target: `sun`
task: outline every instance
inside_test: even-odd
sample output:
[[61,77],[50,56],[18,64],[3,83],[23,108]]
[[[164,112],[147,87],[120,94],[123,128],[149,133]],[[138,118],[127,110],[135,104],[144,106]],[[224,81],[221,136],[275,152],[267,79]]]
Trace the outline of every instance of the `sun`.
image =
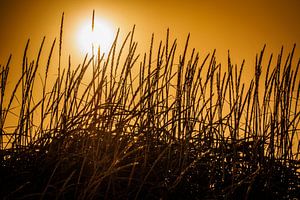
[[107,54],[109,51],[113,42],[115,35],[114,29],[112,27],[111,23],[103,19],[94,18],[94,28],[92,31],[92,22],[88,20],[81,24],[78,31],[77,36],[77,40],[79,51],[82,53],[92,55],[97,52],[97,51],[100,46],[100,50],[101,54],[103,53]]

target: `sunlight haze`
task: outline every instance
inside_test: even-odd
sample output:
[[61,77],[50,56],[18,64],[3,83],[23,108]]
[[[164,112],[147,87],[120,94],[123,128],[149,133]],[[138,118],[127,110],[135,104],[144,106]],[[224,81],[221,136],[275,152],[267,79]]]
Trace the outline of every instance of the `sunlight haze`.
[[74,41],[81,19],[91,19],[92,10],[95,9],[97,17],[106,19],[110,22],[113,29],[121,28],[121,33],[126,34],[136,23],[136,40],[140,43],[139,47],[147,51],[152,32],[159,38],[163,38],[168,27],[173,38],[177,38],[184,43],[186,35],[191,32],[191,47],[195,47],[198,51],[205,54],[210,52],[214,49],[218,49],[218,56],[226,56],[228,49],[236,57],[241,58],[236,61],[240,62],[244,57],[249,62],[254,60],[255,55],[266,43],[268,52],[278,52],[283,44],[289,50],[295,42],[300,44],[300,29],[298,25],[300,17],[299,9],[300,2],[296,0],[277,1],[239,1],[235,0],[227,1],[216,0],[212,1],[197,1],[193,0],[183,1],[131,1],[103,1],[99,0],[85,1],[60,1],[56,0],[50,1],[43,0],[39,1],[30,0],[26,1],[16,0],[1,0],[0,5],[0,25],[1,29],[0,36],[0,62],[4,64],[10,53],[16,56],[21,55],[27,39],[31,37],[31,51],[40,45],[42,37],[46,36],[46,44],[50,45],[53,39],[59,36],[60,19],[62,12],[65,12],[64,46],[69,47],[66,55],[75,53],[79,50]]

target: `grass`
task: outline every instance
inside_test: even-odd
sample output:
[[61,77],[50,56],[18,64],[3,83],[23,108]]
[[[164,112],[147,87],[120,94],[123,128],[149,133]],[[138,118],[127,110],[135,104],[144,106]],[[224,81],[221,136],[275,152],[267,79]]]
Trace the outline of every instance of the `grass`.
[[[91,58],[87,55],[80,66],[72,66],[70,56],[67,67],[61,64],[61,52],[63,40],[63,16],[59,41],[59,61],[55,81],[49,79],[49,71],[53,57],[52,53],[56,47],[56,39],[53,43],[46,64],[40,64],[45,37],[42,42],[37,58],[31,62],[27,56],[29,41],[25,47],[22,68],[22,75],[9,95],[5,89],[9,75],[10,57],[6,65],[1,65],[0,128],[0,177],[0,196],[4,199],[241,199],[291,199],[300,197],[299,156],[300,152],[299,131],[300,111],[299,107],[300,89],[298,74],[300,62],[293,61],[295,46],[284,60],[282,49],[274,63],[272,54],[265,65],[263,61],[265,48],[256,56],[255,71],[250,82],[243,82],[244,62],[239,66],[232,64],[229,53],[227,67],[217,64],[215,52],[201,60],[195,49],[188,51],[189,35],[183,51],[177,51],[177,40],[171,41],[167,30],[166,39],[155,48],[153,35],[148,53],[139,55],[136,51],[137,44],[134,40],[134,29],[127,35],[122,44],[118,47],[118,33],[107,56],[101,55],[99,50]],[[10,130],[5,126],[10,115],[16,115],[18,119]],[[43,77],[39,80],[38,70],[45,69]],[[42,94],[40,99],[35,98],[36,93]],[[37,82],[43,86],[37,90]],[[88,69],[92,69],[92,75],[88,74]]]

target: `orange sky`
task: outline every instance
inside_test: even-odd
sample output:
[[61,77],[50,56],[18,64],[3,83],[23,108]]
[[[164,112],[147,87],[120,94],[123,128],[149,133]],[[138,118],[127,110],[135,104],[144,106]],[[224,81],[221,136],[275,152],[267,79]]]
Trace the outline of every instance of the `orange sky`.
[[[165,39],[166,28],[170,28],[171,38],[178,38],[179,46],[178,51],[182,50],[187,34],[191,33],[190,47],[195,47],[201,54],[202,58],[217,48],[217,59],[225,64],[228,48],[231,53],[233,63],[241,64],[242,59],[246,59],[244,74],[246,80],[254,76],[254,68],[255,54],[259,52],[266,43],[267,45],[266,53],[268,57],[271,51],[276,54],[280,51],[280,47],[284,44],[286,52],[290,50],[295,42],[299,45],[296,49],[296,59],[300,58],[300,0],[243,0],[168,0],[164,1],[154,0],[80,0],[0,0],[0,65],[4,65],[7,61],[9,54],[13,54],[9,79],[6,90],[11,92],[14,87],[14,83],[20,77],[22,56],[27,39],[31,39],[29,50],[30,59],[35,59],[39,47],[43,37],[46,36],[45,46],[41,60],[43,64],[41,68],[45,66],[51,45],[55,37],[59,37],[61,15],[65,11],[63,57],[62,63],[66,64],[68,54],[72,55],[72,66],[77,66],[84,55],[78,56],[78,50],[75,36],[80,22],[91,19],[93,8],[96,12],[96,16],[111,22],[116,30],[119,26],[123,35],[130,31],[133,25],[136,24],[136,31],[135,38],[139,43],[138,54],[148,50],[152,33],[155,33],[157,39]],[[58,55],[57,48],[55,49],[53,61]],[[51,75],[56,75],[56,70]],[[265,63],[269,59],[265,57]]]
[[120,27],[122,32],[127,33],[135,23],[136,27],[136,39],[139,43],[141,49],[148,47],[151,34],[153,31],[159,39],[164,39],[166,30],[169,26],[173,38],[178,38],[180,43],[184,43],[187,33],[191,33],[191,46],[206,54],[217,48],[217,56],[226,56],[227,49],[230,49],[234,61],[240,63],[242,58],[246,58],[246,62],[253,62],[257,52],[267,43],[267,52],[278,53],[282,44],[289,50],[295,42],[300,46],[300,28],[299,24],[300,16],[300,0],[268,0],[264,1],[258,0],[245,1],[235,0],[224,1],[220,0],[168,0],[164,1],[152,0],[113,0],[109,1],[97,0],[88,1],[70,0],[0,0],[0,63],[5,64],[9,54],[13,54],[13,62],[17,63],[23,51],[27,39],[31,37],[31,51],[35,52],[41,41],[42,37],[46,35],[46,42],[47,52],[53,39],[59,35],[60,19],[62,12],[65,11],[65,18],[64,41],[66,54],[76,54],[75,39],[74,35],[80,20],[91,18],[92,10],[96,9],[96,15],[110,21],[116,29]]

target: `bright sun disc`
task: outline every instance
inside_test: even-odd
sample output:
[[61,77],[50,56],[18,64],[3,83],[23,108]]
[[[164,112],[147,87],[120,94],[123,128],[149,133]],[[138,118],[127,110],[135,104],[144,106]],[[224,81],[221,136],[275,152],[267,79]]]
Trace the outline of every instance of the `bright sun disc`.
[[92,32],[92,28],[91,21],[84,23],[83,24],[80,28],[78,32],[77,41],[78,39],[78,45],[81,52],[82,53],[87,53],[91,56],[93,54],[92,50],[94,47],[94,53],[97,53],[98,47],[100,47],[100,52],[103,53],[107,54],[111,46],[114,39],[114,32],[112,26],[107,21],[101,20],[95,18],[94,25],[94,29]]

